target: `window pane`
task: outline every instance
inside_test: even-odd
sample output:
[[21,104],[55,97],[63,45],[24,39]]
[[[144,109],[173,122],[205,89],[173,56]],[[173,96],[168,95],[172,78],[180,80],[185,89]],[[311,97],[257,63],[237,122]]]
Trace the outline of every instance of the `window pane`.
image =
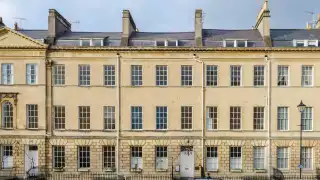
[[142,78],[142,65],[131,65],[131,85],[134,86],[142,86],[143,83]]
[[254,129],[257,130],[263,130],[264,128],[264,107],[254,107],[254,116],[253,114],[254,118],[253,116],[254,122]]
[[278,130],[288,130],[288,107],[278,107],[277,117],[278,125]]
[[192,66],[190,65],[182,65],[181,68],[181,85],[184,86],[192,86]]
[[65,66],[63,65],[54,65],[53,68],[53,81],[54,85],[64,85],[65,83]]
[[289,154],[288,156],[289,151],[288,153],[288,148],[286,147],[278,147],[277,150],[277,168],[280,169],[288,169],[288,161],[289,159],[288,160]]
[[104,168],[109,169],[114,169],[115,167],[115,146],[105,146],[104,148],[103,146],[103,150],[104,164]]
[[256,65],[258,66],[254,66],[254,86],[264,86],[264,66],[262,65]]
[[37,64],[27,64],[26,72],[27,84],[36,84],[37,78]]
[[90,106],[79,106],[79,125],[80,125],[79,129],[82,130],[90,130]]
[[90,86],[90,65],[79,65],[79,85],[82,86]]
[[143,123],[142,125],[143,120],[142,113],[142,107],[138,106],[132,106],[131,109],[131,129],[136,130],[142,130],[143,126],[142,128]]
[[79,168],[90,168],[90,147],[88,146],[79,146],[78,149],[78,158]]
[[7,101],[6,101],[2,103],[2,128],[7,129],[12,129],[13,127],[13,107],[11,103]]
[[105,106],[104,109],[104,129],[111,130],[115,129],[115,107],[113,106]]
[[13,64],[1,64],[1,71],[2,69],[1,74],[2,72],[1,76],[1,80],[2,84],[13,84]]
[[188,106],[182,106],[181,109],[181,129],[192,129],[192,107]]
[[11,145],[5,145],[3,146],[2,147],[2,167],[5,168],[13,168],[13,146]]
[[237,66],[233,65],[230,68],[231,76],[230,76],[231,78],[230,83],[231,81],[231,86],[241,86],[241,66],[235,65]]
[[31,129],[37,129],[38,127],[38,105],[33,104],[29,104],[28,106],[27,104],[27,114],[28,128]]
[[289,68],[288,66],[279,65],[278,68],[278,86],[288,86],[289,80],[288,72]]
[[234,170],[241,169],[242,169],[242,160],[241,147],[230,147],[230,169],[236,169]]
[[207,114],[207,129],[210,130],[216,130],[217,128],[217,107],[207,107],[206,116]]
[[167,107],[163,106],[158,106],[160,107],[156,107],[156,129],[167,129],[167,117],[168,119],[167,115],[168,111],[167,113]]
[[301,83],[302,86],[312,86],[313,84],[313,66],[302,66]]
[[312,169],[312,148],[310,147],[302,147],[302,165],[304,169]]
[[206,163],[207,171],[213,171],[218,169],[218,147],[207,147],[207,152]]
[[265,147],[254,147],[253,151],[254,161],[254,168],[257,169],[265,169]]
[[233,130],[241,129],[241,107],[230,107],[230,129]]
[[54,106],[54,119],[55,129],[65,129],[65,107],[63,106]]
[[207,65],[206,68],[206,81],[207,86],[217,86],[218,74],[217,66],[215,65]]
[[312,111],[312,107],[306,107],[304,111],[302,113],[302,130],[308,131],[312,130],[312,115],[313,117],[312,113],[313,109]]
[[61,168],[65,167],[65,147],[63,146],[53,146],[53,167],[56,168]]
[[167,66],[165,65],[157,65],[156,68],[156,85],[159,86],[166,86],[167,84],[168,77],[167,76]]

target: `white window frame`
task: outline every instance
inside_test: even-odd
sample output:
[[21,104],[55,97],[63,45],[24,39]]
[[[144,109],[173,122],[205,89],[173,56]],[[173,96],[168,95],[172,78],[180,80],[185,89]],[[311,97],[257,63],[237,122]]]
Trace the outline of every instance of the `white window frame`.
[[[302,126],[303,124],[302,129],[304,131],[313,131],[313,113],[314,115],[313,110],[314,110],[313,107],[306,107],[302,113],[302,124],[303,122]],[[311,127],[307,129],[306,122],[309,122],[310,123],[309,127]],[[306,113],[309,113],[309,116],[308,114],[306,118]]]
[[104,65],[104,85],[107,86],[114,86],[116,85],[115,81],[116,83],[115,70],[115,65]]
[[65,65],[63,64],[56,64],[58,65],[54,65],[53,68],[53,84],[57,86],[58,85],[65,85]]
[[[242,126],[242,107],[240,106],[231,106],[229,110],[230,110],[229,116],[230,120],[229,119],[230,125],[230,130],[241,130]],[[239,124],[239,128],[234,128],[238,125],[236,124]],[[237,114],[240,115],[240,118],[239,118],[236,116]],[[240,121],[239,123],[235,122],[239,120]],[[238,110],[239,108],[239,112]]]
[[78,108],[79,130],[90,130],[91,126],[91,110],[90,106],[78,106]]
[[[265,128],[265,107],[261,106],[255,106],[253,109],[253,129],[256,130],[264,130]],[[262,128],[258,128],[260,127],[262,126]],[[262,120],[262,124],[261,122]]]
[[293,40],[293,45],[294,47],[298,47],[297,44],[299,43],[303,44],[302,43],[304,44],[304,47],[309,47],[310,42],[311,43],[314,43],[315,47],[318,47],[319,41],[317,40],[295,40],[297,39]]
[[219,165],[218,151],[218,147],[216,146],[208,146],[206,149],[206,167],[207,171],[211,171],[215,172],[218,171]]
[[143,168],[143,155],[142,146],[131,146],[130,149],[131,156],[130,167],[131,171],[141,171]]
[[[90,169],[91,165],[91,157],[90,146],[78,146],[78,160],[77,158],[78,164],[78,169]],[[79,160],[83,159],[82,160],[86,159],[86,161],[82,162]],[[81,157],[83,156],[83,158],[79,158]],[[88,160],[90,161],[87,161]],[[86,166],[83,166],[84,165]]]
[[168,66],[166,65],[156,65],[156,86],[168,86]]
[[181,72],[180,76],[181,80],[181,86],[192,86],[193,84],[193,69],[192,65],[181,65]]
[[[53,163],[52,165],[54,169],[61,169],[65,167],[66,161],[65,161],[66,159],[65,146],[58,145],[60,146],[52,146],[52,159]],[[61,164],[61,166],[56,166],[56,164]]]
[[13,129],[14,110],[12,109],[14,108],[11,102],[7,101],[3,101],[5,102],[2,102],[1,107],[1,128],[4,129]]
[[62,130],[65,129],[65,125],[66,123],[65,119],[66,114],[65,110],[65,106],[60,106],[60,105],[58,106],[54,106],[54,129],[58,130]]
[[[0,170],[3,169],[11,169],[13,168],[14,160],[13,149],[13,145],[7,144],[5,144],[0,146],[0,151],[1,155],[0,160],[1,164],[0,165]],[[11,151],[11,153],[9,153],[9,156],[5,156],[7,150]]]
[[216,65],[206,65],[206,86],[209,87],[214,87],[218,86],[218,66]]
[[[27,104],[26,107],[27,105],[26,111],[27,109],[27,125],[28,129],[38,129],[39,127],[39,108],[37,104]],[[33,124],[33,126],[30,125]],[[32,114],[34,115],[31,115]]]
[[[230,148],[229,146],[229,151],[230,149],[229,154],[230,170],[242,170],[243,167],[242,166],[243,165],[242,162],[242,147],[240,146],[231,146]],[[239,154],[239,147],[240,149],[240,158],[238,157],[232,157],[232,153],[237,154]],[[233,149],[234,151],[234,147],[237,151],[236,152],[232,152]],[[236,167],[234,169],[233,165],[234,166]],[[240,168],[237,167],[239,167],[240,165]],[[234,164],[233,163],[234,161]]]
[[[302,147],[302,163],[303,169],[308,170],[312,170],[313,168],[313,148],[311,147]],[[311,167],[306,167],[305,163],[306,164],[309,164],[310,166]],[[309,163],[305,161],[309,160]],[[305,156],[307,155],[308,157]]]
[[[233,87],[237,87],[242,86],[242,65],[231,65],[230,68],[230,86]],[[240,74],[239,74],[240,76],[238,77],[238,74],[237,74],[240,70]],[[239,83],[238,81],[239,78]],[[241,69],[238,69],[239,68]]]
[[115,170],[116,166],[116,155],[115,146],[103,146],[103,168],[107,170],[113,170],[111,171]]
[[[280,87],[285,87],[290,86],[290,67],[287,65],[278,65],[277,70],[277,86]],[[284,81],[282,79],[281,82],[287,82],[286,83],[285,85],[279,84],[280,82],[280,78],[284,78]],[[284,69],[281,68],[287,68],[287,73],[286,75]]]
[[143,66],[141,65],[131,65],[131,86],[142,86],[143,84]]
[[131,130],[143,130],[143,107],[141,106],[131,106]]
[[[259,170],[265,170],[266,168],[266,154],[265,147],[263,146],[255,146],[257,147],[253,147],[253,159],[254,169]],[[261,163],[263,163],[262,166],[263,167],[260,167]]]
[[181,129],[184,130],[192,130],[193,128],[193,107],[191,106],[181,106]]
[[217,130],[218,128],[218,107],[216,106],[207,106],[206,111],[207,126],[207,130]]
[[[288,170],[290,166],[289,162],[290,158],[289,153],[289,147],[277,147],[277,168],[283,170]],[[281,163],[286,163],[284,164],[288,166],[286,167],[282,167],[281,165],[281,168],[279,164],[281,160],[283,160],[285,161]],[[281,153],[287,156],[279,157],[279,151],[282,150],[283,150],[283,153]]]
[[167,170],[168,168],[168,150],[167,146],[156,146],[156,170]]
[[[5,63],[1,64],[1,84],[4,85],[10,85],[14,84],[14,67],[12,63]],[[9,69],[8,67],[10,67],[10,71]]]
[[[278,106],[277,109],[277,130],[280,131],[289,131],[289,116],[290,112],[289,111],[289,107],[285,106]],[[285,120],[285,113],[282,119],[279,119],[279,109],[282,108],[285,110],[286,110],[286,117],[287,117]],[[286,121],[286,124],[282,125],[280,124],[280,120],[284,122]],[[282,127],[287,127],[285,128],[280,128]]]
[[[157,40],[159,41],[155,41],[155,46],[157,47],[178,47],[179,45],[179,40]],[[175,42],[175,46],[171,46],[167,45],[169,44],[169,41]],[[159,46],[158,43],[159,42],[163,42],[164,46]]]
[[248,40],[242,39],[225,39],[223,42],[223,46],[226,47],[227,47],[227,41],[233,41],[233,45],[234,43],[233,47],[238,47],[237,44],[238,41],[244,41],[245,43],[245,47],[248,47]]
[[[254,73],[253,71],[254,76],[253,80],[253,84],[255,87],[264,86],[265,86],[265,66],[263,65],[254,65],[253,69]],[[262,74],[260,73],[263,72]]]
[[[38,83],[38,65],[35,63],[28,63],[30,64],[26,64],[26,84],[31,85],[39,84]],[[32,72],[33,69],[33,74]]]
[[[103,45],[103,39],[99,38],[87,38],[89,39],[85,38],[84,39],[80,39],[80,46],[83,46],[83,40],[84,41],[89,41],[89,46],[84,46],[84,47],[94,46],[93,41],[94,40],[100,40],[101,42],[100,41],[100,46],[104,46]],[[95,46],[98,47],[99,47],[99,46]]]
[[78,67],[78,74],[79,78],[78,85],[81,86],[90,86],[91,82],[91,69],[89,64],[80,64]]
[[115,130],[115,106],[104,106],[104,129],[107,130]]
[[156,130],[167,130],[168,128],[168,107],[166,106],[156,106]]
[[[301,86],[304,87],[312,87],[314,84],[314,66],[312,65],[302,65],[301,68]],[[307,85],[309,84],[306,84],[304,83],[308,81],[311,81],[311,84]],[[305,73],[308,72],[310,73],[310,69],[306,69],[309,68],[311,68],[311,74]]]

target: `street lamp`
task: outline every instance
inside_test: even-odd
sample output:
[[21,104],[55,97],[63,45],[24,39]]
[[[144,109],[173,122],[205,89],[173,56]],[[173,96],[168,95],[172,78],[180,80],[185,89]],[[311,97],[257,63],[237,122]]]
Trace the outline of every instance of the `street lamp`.
[[300,110],[300,162],[299,166],[300,172],[300,179],[302,179],[302,167],[303,169],[302,164],[302,133],[303,127],[302,114],[304,111],[306,107],[306,106],[302,101],[302,99],[300,103],[298,106],[297,105],[299,112]]

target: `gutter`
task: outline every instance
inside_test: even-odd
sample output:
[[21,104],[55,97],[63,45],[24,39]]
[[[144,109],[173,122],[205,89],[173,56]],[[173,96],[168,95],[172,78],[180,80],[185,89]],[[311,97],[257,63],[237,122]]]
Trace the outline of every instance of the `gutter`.
[[117,74],[116,79],[117,77],[116,92],[117,106],[116,110],[117,118],[117,127],[116,125],[117,131],[117,151],[116,155],[117,161],[117,165],[116,169],[117,175],[119,175],[120,167],[120,154],[119,156],[120,148],[120,116],[121,118],[120,113],[121,112],[120,110],[121,106],[120,108],[120,90],[121,82],[120,84],[121,79],[120,74],[121,73],[120,70],[121,70],[120,65],[120,54],[118,53],[116,54],[117,58]]

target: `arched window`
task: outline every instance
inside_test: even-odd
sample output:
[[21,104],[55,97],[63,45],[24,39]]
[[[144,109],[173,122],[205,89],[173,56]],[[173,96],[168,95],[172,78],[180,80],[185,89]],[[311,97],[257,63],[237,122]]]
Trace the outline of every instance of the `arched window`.
[[13,107],[11,103],[7,101],[3,103],[2,104],[2,128],[6,129],[10,129],[13,128]]

